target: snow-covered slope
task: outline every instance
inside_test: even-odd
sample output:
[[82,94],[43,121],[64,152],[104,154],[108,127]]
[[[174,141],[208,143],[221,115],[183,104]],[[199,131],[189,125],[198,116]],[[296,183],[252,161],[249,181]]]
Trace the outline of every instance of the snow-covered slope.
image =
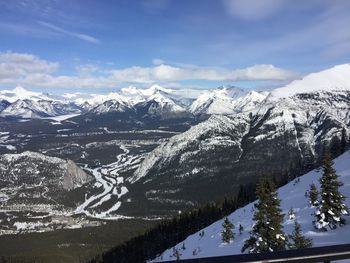
[[[199,164],[199,154],[203,155],[207,152],[212,152],[215,146],[222,146],[240,149],[240,142],[248,130],[249,126],[248,119],[241,117],[232,118],[227,116],[213,115],[206,121],[194,126],[187,131],[178,135],[173,136],[168,142],[162,144],[150,153],[149,154],[134,173],[134,175],[130,180],[134,182],[147,175],[151,169],[157,169],[169,165],[174,159],[178,159],[179,165],[189,166],[186,163],[188,159],[196,158],[198,166]],[[179,172],[176,177],[183,177],[190,176],[190,174],[183,174]],[[196,170],[196,167],[192,167],[192,169]],[[236,157],[239,157],[239,152]],[[198,173],[198,171],[193,173],[194,174]]]
[[1,100],[0,98],[0,112],[7,108],[11,103],[6,100]]
[[[185,133],[175,136],[157,148],[147,156],[135,173],[142,178],[153,168],[153,173],[174,165],[171,160],[177,160],[176,166],[187,167],[196,160],[196,167],[199,168],[199,155],[206,149],[210,149],[213,155],[210,160],[216,159],[215,148],[221,149],[225,147],[229,150],[231,144],[218,138],[229,138],[235,135],[236,131],[243,131],[241,136],[235,136],[235,143],[238,152],[230,157],[233,162],[259,160],[257,156],[264,152],[267,156],[261,156],[262,161],[268,156],[284,149],[289,149],[285,153],[294,154],[289,156],[290,159],[299,158],[304,161],[308,160],[312,162],[318,157],[317,152],[321,150],[324,143],[328,145],[336,135],[340,139],[342,128],[348,129],[347,125],[350,121],[350,92],[342,92],[322,92],[296,95],[290,98],[283,98],[277,101],[269,101],[256,105],[247,99],[249,95],[260,97],[259,93],[252,92],[238,100],[235,105],[241,104],[252,110],[238,113],[225,117],[220,115],[214,116],[203,122],[193,127]],[[264,100],[264,95],[261,95],[261,100]],[[274,149],[268,153],[269,148]],[[276,145],[283,145],[282,148]],[[193,155],[188,153],[193,151]],[[181,168],[177,168],[178,173]]]
[[197,99],[199,95],[203,94],[207,90],[199,89],[192,89],[188,88],[184,89],[172,89],[163,87],[159,85],[152,85],[150,88],[142,89],[131,86],[131,87],[122,88],[121,90],[121,94],[128,97],[135,97],[140,99],[144,99],[144,100],[156,94],[157,93],[161,93],[166,96],[172,99],[181,101],[182,103],[187,104],[191,103],[193,100]]
[[168,94],[173,93],[173,90],[171,89],[165,88],[158,85],[152,85],[150,88],[142,89],[131,86],[130,87],[122,88],[121,91],[122,94],[129,97],[135,97],[139,96],[140,97],[147,98],[159,92],[168,93]]
[[[346,243],[350,243],[350,218],[347,216],[347,225],[338,229],[326,232],[321,232],[314,229],[312,222],[314,218],[312,215],[316,209],[309,206],[308,200],[305,196],[305,192],[308,190],[311,183],[315,183],[319,189],[319,180],[323,170],[313,170],[299,178],[292,181],[278,190],[279,197],[282,201],[281,206],[285,215],[283,226],[286,234],[291,234],[293,229],[294,219],[290,220],[288,216],[288,212],[290,208],[294,208],[297,221],[301,224],[304,234],[308,237],[313,239],[313,246],[325,246]],[[218,221],[190,236],[174,247],[181,253],[181,259],[186,259],[239,254],[244,242],[248,237],[253,224],[253,211],[254,203],[251,203],[227,216],[235,226],[235,239],[229,244],[223,244],[221,240],[221,235],[223,219]],[[335,168],[341,180],[344,184],[340,191],[347,197],[346,202],[350,208],[350,150],[335,160]],[[169,260],[177,260],[173,255],[173,248],[166,251],[154,261],[159,262]],[[239,223],[245,228],[241,236],[238,231]],[[204,235],[199,234],[204,230]],[[185,250],[182,249],[184,243]]]
[[318,91],[348,90],[350,90],[350,64],[341,64],[343,65],[338,65],[320,72],[310,74],[299,80],[292,81],[291,83],[281,88],[277,88],[271,92],[271,96],[277,98],[293,96],[293,95],[301,93],[306,93]]
[[36,118],[49,117],[70,114],[76,114],[81,112],[81,108],[73,103],[64,103],[59,101],[33,100],[25,99],[23,100],[18,100],[14,102],[9,105],[2,111],[1,110],[0,116],[8,116],[26,118]]
[[20,86],[18,86],[12,90],[0,90],[0,100],[3,99],[8,101],[12,103],[18,100],[30,100],[37,101],[41,100],[54,101],[64,101],[64,97],[49,94],[40,92],[35,92],[27,90]]
[[236,99],[242,97],[247,93],[243,90],[238,88],[233,87],[229,88],[224,87],[213,90],[208,91],[201,95],[194,101],[190,107],[190,112],[196,115],[209,114],[231,114],[235,111],[235,107],[233,103]]
[[100,104],[99,104],[89,111],[89,113],[100,114],[104,113],[117,112],[124,112],[133,111],[133,107],[128,101],[123,98],[119,96],[114,96],[114,98],[103,102]]
[[157,117],[161,119],[168,119],[186,117],[190,115],[187,111],[184,105],[182,105],[180,101],[176,101],[162,92],[159,91],[147,98],[146,101],[139,103],[135,106],[138,113],[139,113],[143,116]]

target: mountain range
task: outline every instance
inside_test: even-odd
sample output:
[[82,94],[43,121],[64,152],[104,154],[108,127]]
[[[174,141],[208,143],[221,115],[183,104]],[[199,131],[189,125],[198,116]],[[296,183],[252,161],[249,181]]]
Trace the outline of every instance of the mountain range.
[[[72,191],[78,193],[74,199],[75,209],[70,207],[72,213],[100,219],[130,218],[163,218],[208,202],[221,199],[226,195],[235,195],[241,187],[254,186],[260,174],[271,174],[279,184],[285,183],[317,166],[325,150],[331,150],[335,156],[339,154],[338,149],[350,135],[350,64],[344,64],[316,73],[310,74],[283,87],[268,92],[245,90],[234,87],[222,87],[211,90],[186,90],[165,88],[155,85],[148,89],[130,87],[106,95],[66,94],[59,96],[30,92],[17,88],[13,91],[1,91],[0,96],[2,124],[0,128],[0,153],[20,154],[26,151],[37,152],[44,156],[49,156],[72,160],[93,178]],[[32,163],[52,167],[33,158]],[[4,169],[10,169],[11,164],[6,162]],[[62,114],[72,118],[63,121]],[[56,117],[62,120],[47,120]],[[56,187],[51,184],[48,188]]]

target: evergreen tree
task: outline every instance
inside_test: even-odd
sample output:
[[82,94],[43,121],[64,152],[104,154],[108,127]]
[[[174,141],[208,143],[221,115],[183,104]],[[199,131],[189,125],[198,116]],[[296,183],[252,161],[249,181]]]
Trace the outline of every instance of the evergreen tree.
[[245,243],[242,249],[243,253],[247,248],[252,253],[268,252],[285,250],[286,246],[286,238],[284,233],[282,224],[284,216],[280,207],[280,204],[274,184],[270,178],[262,178],[257,186],[256,193],[258,201],[255,205],[255,211],[253,219],[254,219],[255,223],[250,234],[250,238]]
[[312,239],[311,239],[304,237],[301,229],[301,225],[295,220],[294,225],[294,229],[291,235],[289,235],[289,240],[293,242],[288,244],[290,245],[288,245],[290,249],[295,249],[308,248],[312,247]]
[[173,251],[173,255],[176,259],[176,261],[179,261],[182,254],[180,253],[178,249],[174,248]]
[[223,226],[222,235],[222,241],[225,243],[230,243],[232,239],[233,241],[234,235],[234,234],[232,230],[234,227],[234,226],[227,217],[226,217],[222,225]]
[[239,234],[241,235],[243,233],[244,229],[242,225],[240,223],[239,228]]
[[309,195],[309,202],[311,206],[318,206],[319,203],[318,198],[319,194],[317,189],[314,183],[313,182],[310,186]]
[[339,192],[339,188],[342,184],[338,179],[336,172],[333,167],[333,162],[331,158],[330,154],[326,154],[323,163],[323,174],[320,179],[321,187],[321,201],[319,209],[315,214],[316,219],[314,223],[316,228],[319,229],[327,230],[327,227],[334,229],[341,225],[345,224],[345,220],[342,216],[348,213],[348,208],[344,203],[345,197]]

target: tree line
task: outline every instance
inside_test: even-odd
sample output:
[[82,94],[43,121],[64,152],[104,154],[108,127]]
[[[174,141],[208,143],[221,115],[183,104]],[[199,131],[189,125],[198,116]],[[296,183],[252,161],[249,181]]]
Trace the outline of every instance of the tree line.
[[222,218],[228,215],[237,209],[255,200],[255,186],[253,185],[240,186],[238,193],[235,197],[225,198],[219,202],[211,202],[197,209],[182,212],[181,214],[171,219],[164,220],[152,228],[142,235],[131,239],[123,244],[112,249],[102,254],[97,256],[89,262],[91,263],[110,262],[126,263],[133,262],[144,262],[148,259],[155,258],[167,249],[177,244],[188,236],[193,234]]

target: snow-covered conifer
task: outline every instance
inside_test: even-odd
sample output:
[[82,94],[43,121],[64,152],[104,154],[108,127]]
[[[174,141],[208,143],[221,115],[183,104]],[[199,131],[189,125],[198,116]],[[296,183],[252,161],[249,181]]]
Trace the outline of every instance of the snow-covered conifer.
[[280,207],[280,204],[274,184],[270,178],[262,178],[258,184],[256,192],[259,201],[255,205],[255,211],[253,219],[255,222],[250,233],[250,237],[245,243],[241,251],[243,252],[248,249],[252,253],[268,252],[285,250],[286,246],[286,237],[283,231],[283,227],[282,225],[284,216]]
[[346,197],[340,193],[339,189],[343,184],[338,180],[338,176],[335,171],[333,167],[333,162],[331,158],[330,154],[326,154],[323,163],[323,174],[320,179],[321,189],[321,200],[319,208],[315,214],[316,219],[314,223],[316,228],[325,230],[330,229],[334,229],[346,223],[343,217],[344,215],[348,214],[348,209],[344,202]]

